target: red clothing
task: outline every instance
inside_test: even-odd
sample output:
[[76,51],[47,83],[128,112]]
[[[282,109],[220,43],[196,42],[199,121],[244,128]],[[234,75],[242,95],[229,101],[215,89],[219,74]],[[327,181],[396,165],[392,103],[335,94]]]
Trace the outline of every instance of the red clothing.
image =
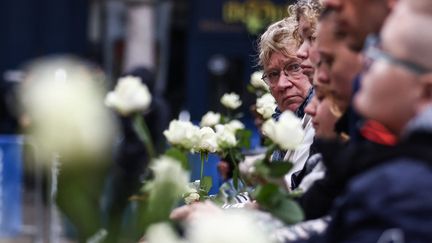
[[367,120],[364,124],[360,130],[361,135],[366,139],[372,142],[383,145],[395,145],[397,142],[397,137],[381,124],[378,122],[371,120]]

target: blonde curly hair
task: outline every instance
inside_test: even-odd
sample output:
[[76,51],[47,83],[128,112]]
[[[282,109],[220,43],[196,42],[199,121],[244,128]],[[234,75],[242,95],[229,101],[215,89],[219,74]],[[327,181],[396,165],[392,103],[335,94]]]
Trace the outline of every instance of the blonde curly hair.
[[323,10],[323,6],[319,0],[300,0],[295,4],[288,6],[288,11],[289,15],[297,21],[297,26],[296,24],[295,29],[293,32],[293,35],[301,44],[303,41],[299,32],[299,22],[301,17],[303,17],[310,23],[313,33],[316,33],[316,28],[319,16]]
[[288,57],[295,57],[299,44],[298,40],[293,37],[293,33],[295,29],[296,23],[295,19],[289,17],[281,20],[270,25],[267,29],[261,36],[258,41],[258,65],[263,67],[269,64],[272,53],[281,53]]

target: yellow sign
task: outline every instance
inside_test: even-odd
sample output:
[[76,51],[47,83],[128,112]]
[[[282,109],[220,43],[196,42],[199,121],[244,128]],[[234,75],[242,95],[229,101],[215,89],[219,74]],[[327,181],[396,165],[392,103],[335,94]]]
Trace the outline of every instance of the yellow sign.
[[287,9],[289,5],[276,4],[271,1],[267,0],[249,0],[242,2],[232,0],[224,3],[222,12],[223,20],[224,22],[230,24],[241,23],[245,24],[246,27],[250,33],[255,34],[259,33],[263,29],[270,23],[274,22],[288,16]]

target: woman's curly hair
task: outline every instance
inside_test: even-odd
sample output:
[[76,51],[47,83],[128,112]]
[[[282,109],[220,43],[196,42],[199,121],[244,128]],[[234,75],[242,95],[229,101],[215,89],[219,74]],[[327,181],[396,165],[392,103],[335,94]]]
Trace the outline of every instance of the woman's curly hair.
[[299,22],[301,17],[304,17],[310,24],[312,28],[313,33],[315,33],[318,20],[319,17],[323,9],[323,7],[319,0],[297,0],[299,1],[295,4],[291,5],[288,7],[288,11],[289,15],[297,21],[297,26],[296,24],[293,34],[295,39],[296,38],[301,44],[303,41],[299,32]]

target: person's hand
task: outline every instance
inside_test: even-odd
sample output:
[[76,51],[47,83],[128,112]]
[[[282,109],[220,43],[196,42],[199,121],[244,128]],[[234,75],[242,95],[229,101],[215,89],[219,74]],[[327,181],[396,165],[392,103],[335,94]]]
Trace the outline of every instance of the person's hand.
[[191,205],[185,205],[174,209],[170,214],[170,216],[169,216],[171,220],[179,221],[183,221],[184,220],[188,217],[191,212]]
[[201,217],[209,216],[222,212],[223,210],[211,202],[210,201],[207,201],[203,202],[198,202],[187,205],[177,208],[172,211],[170,215],[170,219],[178,221],[191,221],[197,219]]

